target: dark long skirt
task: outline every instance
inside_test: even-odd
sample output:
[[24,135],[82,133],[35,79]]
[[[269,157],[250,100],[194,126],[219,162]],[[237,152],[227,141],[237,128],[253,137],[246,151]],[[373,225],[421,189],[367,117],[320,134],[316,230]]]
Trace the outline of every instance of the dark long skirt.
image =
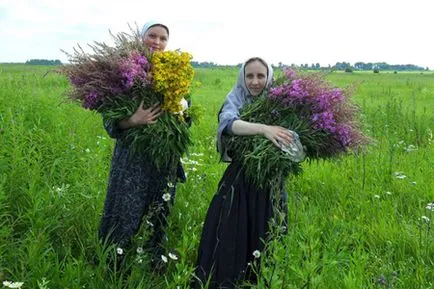
[[[173,202],[176,188],[175,183],[170,182],[169,172],[158,170],[152,165],[150,161],[143,156],[137,156],[131,157],[129,148],[123,147],[119,142],[116,145],[112,161],[106,198],[104,206],[104,210],[99,229],[99,238],[104,242],[124,248],[130,245],[131,240],[138,231],[142,222],[142,218],[153,209],[152,217],[149,221],[150,226],[152,226],[153,233],[149,242],[149,248],[153,247],[157,249],[163,236],[163,230],[166,223],[166,218],[169,211],[169,203]],[[162,198],[165,193],[170,194],[170,200],[166,201]]]
[[[273,217],[274,203],[269,191],[261,190],[246,180],[243,170],[236,163],[231,163],[226,170],[219,184],[218,190],[209,207],[203,229],[199,247],[196,274],[200,281],[194,281],[194,288],[198,288],[210,281],[209,288],[235,288],[236,284],[245,280],[255,283],[256,275],[249,270],[248,263],[255,259],[253,252],[257,250],[262,253],[269,229],[269,221]],[[287,198],[283,189],[279,204],[280,208],[287,212]]]

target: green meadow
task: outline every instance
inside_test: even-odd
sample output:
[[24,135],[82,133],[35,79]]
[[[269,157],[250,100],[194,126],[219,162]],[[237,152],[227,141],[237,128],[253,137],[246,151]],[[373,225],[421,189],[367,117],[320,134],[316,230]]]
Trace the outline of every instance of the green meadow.
[[[149,232],[145,224],[127,254],[127,270],[111,271],[105,260],[117,250],[113,247],[106,249],[98,242],[97,232],[103,205],[114,142],[103,129],[101,116],[66,100],[65,93],[70,86],[66,79],[50,71],[50,67],[2,64],[0,68],[0,281],[24,282],[21,288],[69,288],[188,288],[194,269],[203,222],[210,201],[227,164],[219,162],[216,146],[217,113],[226,95],[236,80],[237,69],[196,69],[195,81],[202,83],[193,93],[193,101],[204,108],[204,117],[191,127],[194,143],[184,160],[188,181],[179,186],[166,231],[167,237],[165,244],[167,261],[165,273],[156,272],[150,265],[148,256],[140,250]],[[289,214],[288,234],[270,245],[261,255],[261,278],[256,288],[418,288],[423,289],[434,288],[434,138],[434,72],[419,73],[393,73],[379,72],[329,73],[328,80],[340,87],[355,85],[353,97],[360,107],[364,130],[374,140],[363,153],[347,155],[335,160],[303,163],[304,174],[289,179],[287,183]]]

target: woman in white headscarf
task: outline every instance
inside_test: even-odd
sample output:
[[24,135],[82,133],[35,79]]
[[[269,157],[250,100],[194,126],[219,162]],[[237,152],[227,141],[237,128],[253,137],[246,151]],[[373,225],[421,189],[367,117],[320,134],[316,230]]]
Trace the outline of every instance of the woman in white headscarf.
[[[219,184],[217,192],[212,201],[208,210],[199,247],[196,274],[195,289],[209,282],[209,288],[233,288],[244,281],[255,282],[256,275],[249,270],[248,263],[253,261],[255,252],[262,251],[269,229],[269,221],[273,216],[276,206],[269,191],[261,189],[248,181],[240,164],[233,161],[227,168]],[[241,67],[237,82],[228,95],[219,113],[219,124],[217,134],[217,145],[223,161],[231,162],[231,152],[226,149],[223,139],[227,135],[262,135],[271,141],[278,147],[282,144],[289,144],[292,140],[292,134],[283,127],[271,126],[259,123],[252,123],[240,120],[240,111],[244,105],[250,103],[272,84],[273,70],[263,59],[256,57],[248,60]],[[286,203],[287,197],[282,185],[282,196],[277,208],[287,212]]]
[[[139,230],[143,216],[148,213],[151,208],[156,210],[151,213],[152,218],[148,222],[152,227],[153,232],[147,248],[153,256],[158,256],[154,259],[159,261],[162,249],[160,243],[163,237],[163,228],[166,223],[166,218],[169,208],[169,203],[173,202],[175,194],[177,180],[185,181],[185,175],[180,163],[174,168],[168,166],[159,170],[154,167],[148,157],[140,154],[132,156],[131,149],[120,141],[124,136],[127,130],[132,127],[155,124],[162,112],[159,103],[145,109],[142,102],[136,111],[129,117],[115,124],[104,119],[104,126],[109,135],[117,140],[113,155],[104,210],[99,229],[99,239],[109,244],[115,244],[121,248],[127,248],[130,244],[132,238]],[[152,21],[145,24],[141,32],[144,44],[152,51],[161,51],[165,49],[169,38],[169,28],[160,22]],[[168,180],[172,171],[177,171],[177,178]],[[164,198],[163,194],[171,194]],[[123,258],[119,256],[118,260]]]

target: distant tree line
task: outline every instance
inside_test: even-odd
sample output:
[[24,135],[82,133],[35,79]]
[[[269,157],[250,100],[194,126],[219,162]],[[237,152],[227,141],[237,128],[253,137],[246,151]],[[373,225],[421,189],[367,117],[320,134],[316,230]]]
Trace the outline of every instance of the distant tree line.
[[25,62],[25,64],[34,65],[62,65],[62,62],[60,60],[56,59],[57,60],[38,59],[30,59]]
[[[329,65],[326,67],[321,66],[319,63],[305,64],[298,65],[294,64],[288,65],[279,62],[278,65],[272,65],[279,68],[285,67],[289,67],[305,69],[314,70],[322,70],[327,69],[347,71],[358,70],[381,70],[404,71],[414,71],[429,70],[428,66],[425,68],[411,64],[405,64],[391,65],[384,62],[372,63],[356,62],[353,66],[349,63],[345,62],[337,62],[334,66]],[[195,67],[209,68],[210,67],[240,67],[242,64],[232,65],[219,65],[212,62],[202,62],[192,61],[192,66]]]
[[382,70],[405,71],[417,71],[426,70],[430,69],[428,67],[424,68],[416,65],[410,64],[405,64],[391,65],[384,62],[371,63],[357,62],[352,67],[349,63],[343,62],[337,62],[335,66],[333,68],[337,70],[345,70],[349,69],[360,70]]
[[[312,70],[321,70],[328,69],[345,71],[362,70],[371,70],[382,71],[386,70],[397,71],[416,71],[429,70],[429,67],[424,68],[416,65],[410,64],[405,64],[391,65],[384,62],[368,63],[361,62],[357,62],[353,65],[347,62],[337,62],[334,66],[328,65],[327,67],[323,67],[318,63],[296,65],[296,64],[287,65],[280,62],[279,61],[278,65],[273,65],[280,68],[289,66],[295,68],[307,69]],[[212,68],[218,67],[222,68],[227,67],[241,67],[241,63],[236,65],[220,65],[213,62],[202,62],[192,61],[191,63],[193,67]],[[56,60],[38,59],[30,59],[25,62],[25,64],[34,65],[62,65],[61,61],[57,59]]]

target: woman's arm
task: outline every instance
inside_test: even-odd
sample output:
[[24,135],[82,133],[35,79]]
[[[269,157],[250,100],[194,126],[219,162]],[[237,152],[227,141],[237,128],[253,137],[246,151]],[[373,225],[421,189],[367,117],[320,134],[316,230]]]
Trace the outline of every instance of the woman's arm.
[[286,129],[282,127],[278,126],[272,126],[258,123],[254,123],[248,122],[241,120],[235,120],[232,125],[229,129],[233,134],[238,135],[261,135],[273,142],[276,146],[280,148],[282,143],[288,145],[292,140],[292,136],[290,132]]

